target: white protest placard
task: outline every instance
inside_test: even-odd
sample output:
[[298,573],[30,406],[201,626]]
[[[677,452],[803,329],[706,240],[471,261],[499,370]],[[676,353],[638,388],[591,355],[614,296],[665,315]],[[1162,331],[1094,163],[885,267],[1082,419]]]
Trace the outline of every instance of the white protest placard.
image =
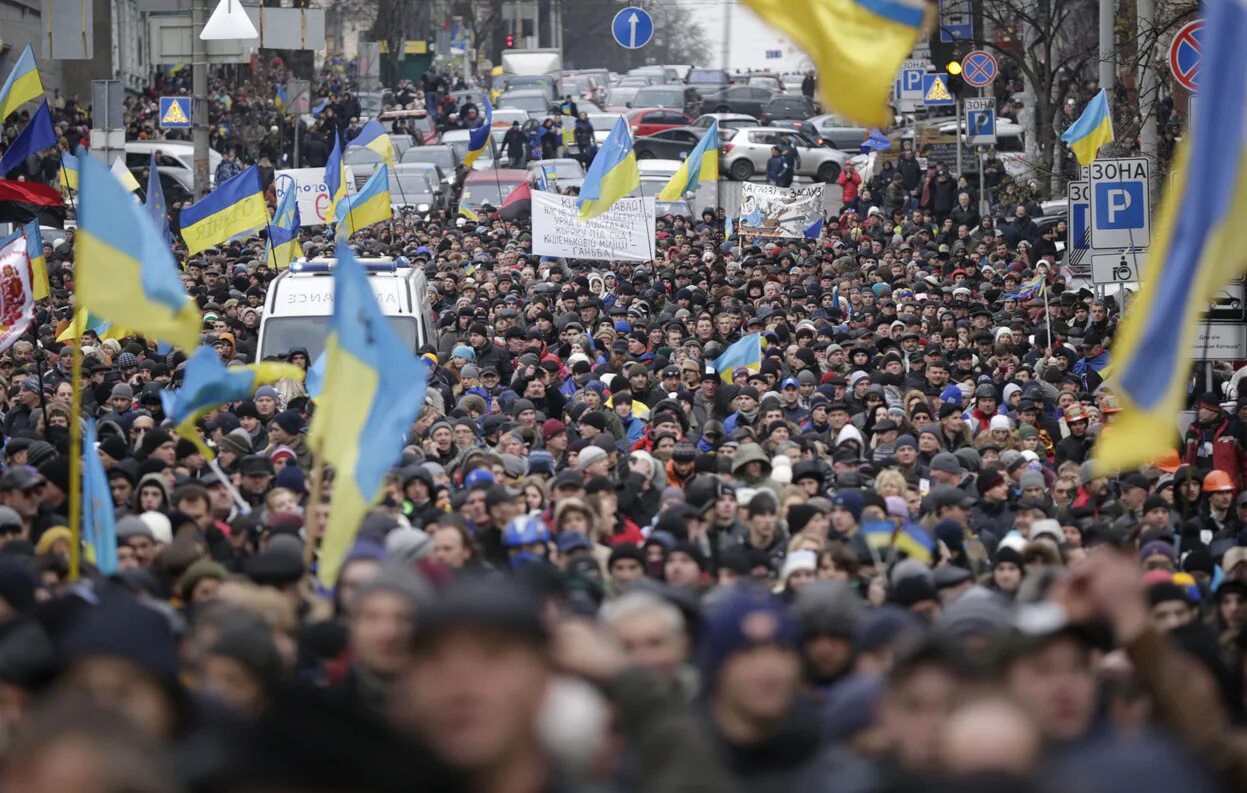
[[643,261],[653,259],[655,242],[655,199],[625,198],[615,203],[606,213],[585,221],[579,220],[579,208],[575,197],[535,191],[532,195],[533,254],[592,260],[622,260]]
[[754,183],[743,183],[741,190],[738,233],[743,236],[784,238],[789,237],[802,238],[805,232],[823,213],[823,184],[786,188]]
[[[300,217],[300,225],[304,227],[328,223],[325,217],[329,204],[328,192],[324,180],[324,170],[316,168],[278,170],[274,173],[278,204],[289,189],[297,189],[297,201]],[[348,192],[352,186],[348,185]]]

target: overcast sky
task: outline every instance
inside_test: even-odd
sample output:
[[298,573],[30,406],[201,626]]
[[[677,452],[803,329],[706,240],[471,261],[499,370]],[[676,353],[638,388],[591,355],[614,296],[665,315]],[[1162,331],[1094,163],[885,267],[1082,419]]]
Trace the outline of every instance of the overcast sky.
[[[787,38],[763,23],[747,7],[733,0],[678,0],[692,11],[700,22],[711,45],[712,60],[707,66],[718,67],[722,65],[722,49],[724,17],[730,8],[732,26],[729,59],[729,69],[763,69],[777,72],[798,71],[808,66],[808,60]],[[766,59],[766,50],[780,50],[784,54],[781,59]]]

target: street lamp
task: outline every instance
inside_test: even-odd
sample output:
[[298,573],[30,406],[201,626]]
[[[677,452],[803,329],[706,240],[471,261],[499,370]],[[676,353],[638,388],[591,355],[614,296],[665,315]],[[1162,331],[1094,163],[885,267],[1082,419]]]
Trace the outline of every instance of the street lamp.
[[200,33],[199,38],[203,40],[246,40],[259,38],[259,34],[242,5],[241,0],[221,0]]

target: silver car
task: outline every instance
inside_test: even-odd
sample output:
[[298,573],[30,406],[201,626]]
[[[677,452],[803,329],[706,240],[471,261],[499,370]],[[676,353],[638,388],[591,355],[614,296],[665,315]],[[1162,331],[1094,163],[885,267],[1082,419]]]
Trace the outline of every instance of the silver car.
[[810,177],[821,182],[834,182],[838,177],[843,165],[850,158],[844,152],[818,145],[795,130],[778,127],[746,127],[735,130],[730,136],[725,136],[725,142],[721,149],[720,170],[734,180],[747,181],[756,174],[765,174],[772,146],[786,144],[795,146],[797,153],[795,175]]

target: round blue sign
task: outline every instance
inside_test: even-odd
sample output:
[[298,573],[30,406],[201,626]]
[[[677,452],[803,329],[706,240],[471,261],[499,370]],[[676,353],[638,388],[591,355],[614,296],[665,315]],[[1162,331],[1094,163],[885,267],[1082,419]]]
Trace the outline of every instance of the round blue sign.
[[654,25],[653,20],[649,13],[643,9],[634,7],[629,7],[623,9],[616,14],[611,25],[612,34],[616,42],[621,46],[628,49],[638,49],[644,46],[652,39],[654,32]]
[[998,65],[995,57],[986,51],[976,50],[966,55],[962,62],[962,78],[967,85],[974,87],[985,87],[994,81],[998,72]]

